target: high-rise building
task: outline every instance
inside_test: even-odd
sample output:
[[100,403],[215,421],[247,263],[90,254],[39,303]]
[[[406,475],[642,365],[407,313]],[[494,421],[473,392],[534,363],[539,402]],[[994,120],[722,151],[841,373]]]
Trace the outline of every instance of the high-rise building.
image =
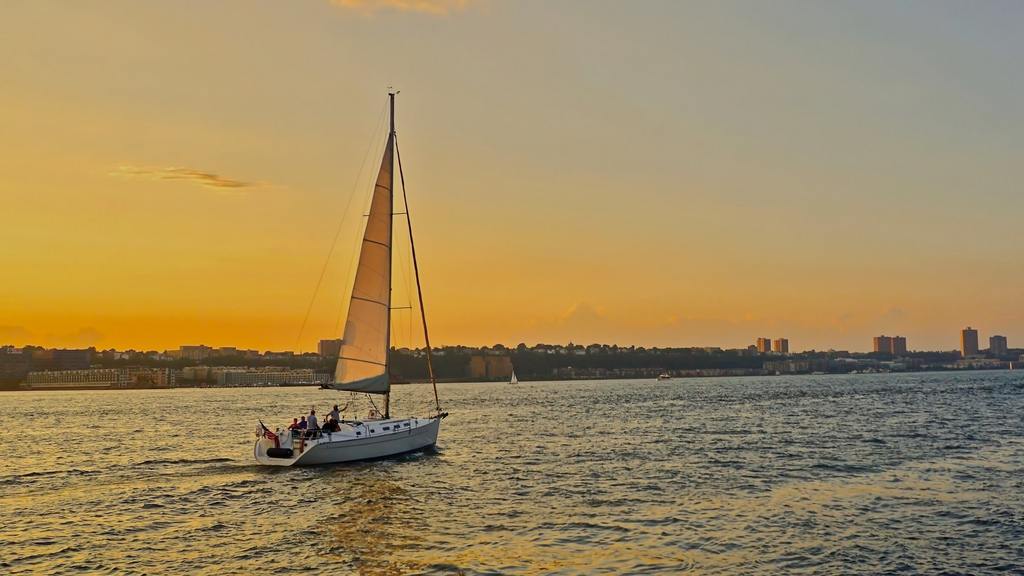
[[757,338],[757,351],[760,353],[767,353],[771,351],[771,342],[770,338]]
[[783,354],[788,354],[789,352],[788,339],[782,338],[778,338],[773,341],[772,347],[772,351],[776,353]]
[[898,336],[890,337],[884,336],[874,337],[874,351],[877,352],[895,355],[906,354],[906,341],[905,337]]
[[882,335],[874,338],[874,352],[878,352],[882,353],[891,354],[892,352],[892,338],[887,336]]
[[989,338],[989,352],[997,357],[1005,355],[1008,349],[1006,336],[995,335]]
[[969,327],[961,331],[961,346],[962,356],[965,357],[975,356],[979,354],[978,341],[978,335],[977,331]]
[[892,337],[892,344],[891,353],[895,355],[907,354],[906,337],[897,336]]
[[325,339],[318,342],[318,353],[321,357],[328,358],[336,358],[340,355],[340,351],[343,341],[342,339]]

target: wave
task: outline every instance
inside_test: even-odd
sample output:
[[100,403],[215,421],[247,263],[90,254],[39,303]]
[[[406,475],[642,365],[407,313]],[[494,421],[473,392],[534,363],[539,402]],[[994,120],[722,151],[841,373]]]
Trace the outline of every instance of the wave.
[[190,464],[209,464],[230,462],[234,461],[229,458],[198,458],[194,459],[184,458],[179,459],[161,459],[147,460],[133,464],[136,466],[156,466],[167,465]]

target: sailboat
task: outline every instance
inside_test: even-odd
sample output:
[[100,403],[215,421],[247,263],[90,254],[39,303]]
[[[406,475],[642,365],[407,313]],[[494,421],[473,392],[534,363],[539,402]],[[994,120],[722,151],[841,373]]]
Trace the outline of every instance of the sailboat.
[[509,384],[518,384],[519,381],[515,373],[514,369],[513,367]]
[[439,433],[440,421],[449,414],[441,410],[431,358],[414,244],[402,176],[402,193],[424,332],[428,370],[433,388],[436,412],[422,417],[392,418],[389,407],[391,390],[390,365],[391,274],[394,212],[394,161],[397,154],[399,175],[402,175],[394,119],[394,92],[389,92],[389,133],[371,201],[362,243],[341,347],[333,381],[327,388],[382,396],[383,414],[373,409],[366,419],[339,422],[334,430],[272,431],[260,421],[256,429],[257,439],[254,445],[254,457],[259,464],[283,466],[317,465],[382,458],[419,450],[435,445]]

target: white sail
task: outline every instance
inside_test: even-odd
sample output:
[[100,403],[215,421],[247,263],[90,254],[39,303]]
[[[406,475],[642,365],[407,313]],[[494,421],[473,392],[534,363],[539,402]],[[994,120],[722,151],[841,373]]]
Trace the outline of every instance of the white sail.
[[511,376],[510,383],[511,384],[515,384],[519,383],[513,368]]
[[387,393],[390,389],[388,370],[393,194],[393,132],[388,139],[374,191],[364,235],[339,358],[332,387],[342,390],[376,393]]

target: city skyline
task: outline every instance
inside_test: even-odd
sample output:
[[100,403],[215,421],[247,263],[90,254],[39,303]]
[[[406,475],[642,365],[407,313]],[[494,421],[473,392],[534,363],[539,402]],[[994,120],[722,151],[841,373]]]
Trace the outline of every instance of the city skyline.
[[[794,349],[871,351],[874,336],[897,333],[918,350],[956,350],[963,327],[1024,342],[1024,233],[1017,224],[1024,207],[1019,150],[1024,124],[1017,107],[1024,79],[1016,60],[1024,41],[1016,31],[1024,6],[911,2],[757,3],[430,1],[358,1],[143,4],[114,0],[102,8],[44,0],[0,5],[0,53],[9,71],[0,78],[0,344],[168,350],[188,342],[266,350],[316,351],[318,340],[337,338],[365,196],[363,157],[374,157],[375,123],[390,85],[399,91],[397,116],[433,346],[573,342],[660,347],[746,348],[766,334],[783,335]],[[400,313],[395,329],[398,346],[422,346]],[[330,268],[323,263],[339,230]]]
[[[191,359],[200,359],[210,356],[224,356],[239,355],[246,356],[266,354],[310,354],[315,352],[309,351],[279,350],[262,350],[233,346],[209,346],[205,344],[188,344],[161,350],[97,348],[97,351],[107,351],[147,353],[151,352]],[[754,352],[767,355],[840,352],[864,353],[858,350],[810,349],[790,352],[788,338],[778,337],[773,339],[761,337],[746,347],[726,348],[715,346],[673,347],[649,347],[653,349],[692,349],[710,351]],[[961,343],[959,353],[964,357],[976,356],[983,352],[1001,355],[1018,348],[1009,346],[1007,337],[1000,335],[989,336],[989,348],[979,349],[977,330],[968,327],[960,331]],[[585,344],[570,341],[566,343],[546,342],[508,344],[499,342],[488,345],[469,346],[460,344],[434,345],[434,350],[451,346],[483,349],[487,348],[512,350],[522,346],[529,348],[541,347],[570,348],[588,348],[594,346],[615,346],[625,349],[646,347],[613,343],[589,342]],[[908,348],[905,336],[874,336],[872,351],[896,356],[911,353],[925,353],[957,351],[952,349],[942,349],[928,350]],[[317,344],[315,354],[326,357],[337,356],[341,347],[342,339],[321,339]],[[0,343],[0,350],[13,347],[19,349],[23,347],[7,343]],[[39,346],[31,343],[23,346]],[[411,347],[416,350],[424,347]]]

